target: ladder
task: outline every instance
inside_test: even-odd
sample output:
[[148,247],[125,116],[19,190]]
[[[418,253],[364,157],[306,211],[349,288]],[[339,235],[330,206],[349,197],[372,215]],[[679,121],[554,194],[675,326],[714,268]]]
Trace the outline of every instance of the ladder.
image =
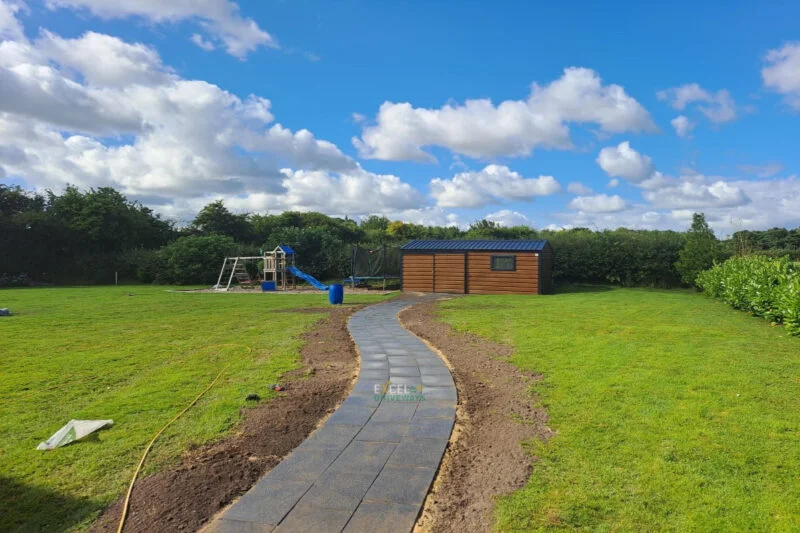
[[[213,288],[218,291],[228,291],[234,279],[235,279],[240,286],[253,283],[246,269],[243,261],[239,261],[240,257],[225,257],[217,283]],[[223,286],[223,280],[229,272],[226,285]]]

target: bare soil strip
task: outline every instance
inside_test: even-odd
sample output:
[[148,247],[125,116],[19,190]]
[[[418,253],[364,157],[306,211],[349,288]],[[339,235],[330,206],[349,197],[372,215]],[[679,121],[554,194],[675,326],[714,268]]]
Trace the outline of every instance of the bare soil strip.
[[[271,401],[245,412],[243,420],[236,433],[216,443],[187,453],[178,466],[140,480],[134,487],[125,532],[143,532],[196,531],[219,511],[247,490],[286,455],[304,440],[317,426],[347,396],[357,372],[358,360],[356,350],[347,330],[347,319],[359,306],[314,310],[329,312],[329,316],[318,323],[304,337],[301,368],[284,377],[287,390]],[[120,498],[106,510],[90,529],[97,532],[116,531],[122,505]]]
[[544,409],[534,406],[535,398],[530,387],[540,376],[522,372],[508,361],[513,348],[472,335],[457,333],[448,325],[439,321],[434,312],[435,302],[416,305],[400,313],[400,320],[406,328],[438,349],[446,359],[451,367],[459,394],[459,403],[455,428],[435,482],[415,528],[416,532],[438,532],[491,531],[493,524],[493,507],[496,498],[522,487],[530,477],[533,457],[522,448],[523,441],[549,438],[553,432],[547,427],[547,415]]

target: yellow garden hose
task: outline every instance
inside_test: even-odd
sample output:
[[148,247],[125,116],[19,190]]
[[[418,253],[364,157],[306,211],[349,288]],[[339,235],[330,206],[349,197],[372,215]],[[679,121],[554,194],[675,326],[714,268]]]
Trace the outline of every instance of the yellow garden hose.
[[[139,462],[129,485],[123,505],[120,521],[118,526],[117,533],[122,533],[127,516],[132,492],[135,482],[148,454],[158,437],[173,423],[177,420],[199,401],[199,399],[211,389],[227,368],[226,365],[217,375],[203,391],[190,403],[180,412],[164,425],[153,437],[148,444]],[[213,348],[227,346],[236,346],[248,349],[248,354],[252,353],[252,349],[248,346],[236,344],[219,344],[209,347]]]

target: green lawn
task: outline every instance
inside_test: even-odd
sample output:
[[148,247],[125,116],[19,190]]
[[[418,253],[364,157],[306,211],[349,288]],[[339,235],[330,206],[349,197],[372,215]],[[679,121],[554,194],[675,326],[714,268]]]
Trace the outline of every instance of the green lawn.
[[[225,372],[211,391],[159,439],[149,457],[143,475],[176,461],[185,449],[220,438],[236,424],[248,393],[255,392],[269,399],[268,385],[299,363],[300,335],[324,314],[275,313],[279,309],[328,306],[326,293],[261,295],[166,292],[164,287],[115,287],[0,290],[0,307],[9,307],[17,316],[0,318],[0,512],[0,530],[55,531],[85,528],[108,503],[124,492],[143,449],[154,433],[203,389],[225,367]],[[34,448],[70,419],[114,419],[115,426],[98,434],[100,438],[45,452]],[[382,297],[369,295],[347,296],[346,303],[378,301]]]
[[800,339],[786,337],[782,330],[693,292],[622,289],[593,289],[540,297],[510,296],[469,297],[441,303],[442,318],[456,327],[516,346],[513,362],[524,369],[543,373],[544,379],[534,390],[551,417],[550,426],[558,434],[545,444],[531,443],[538,460],[526,487],[499,501],[495,512],[499,531],[557,529],[604,531],[798,531],[800,522]]

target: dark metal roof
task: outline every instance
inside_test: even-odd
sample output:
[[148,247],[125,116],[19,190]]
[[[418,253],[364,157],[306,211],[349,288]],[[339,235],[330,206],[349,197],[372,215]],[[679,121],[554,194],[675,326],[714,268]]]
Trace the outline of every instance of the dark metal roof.
[[402,251],[450,251],[454,252],[469,251],[520,251],[531,252],[542,251],[547,244],[547,240],[413,240],[401,247]]

